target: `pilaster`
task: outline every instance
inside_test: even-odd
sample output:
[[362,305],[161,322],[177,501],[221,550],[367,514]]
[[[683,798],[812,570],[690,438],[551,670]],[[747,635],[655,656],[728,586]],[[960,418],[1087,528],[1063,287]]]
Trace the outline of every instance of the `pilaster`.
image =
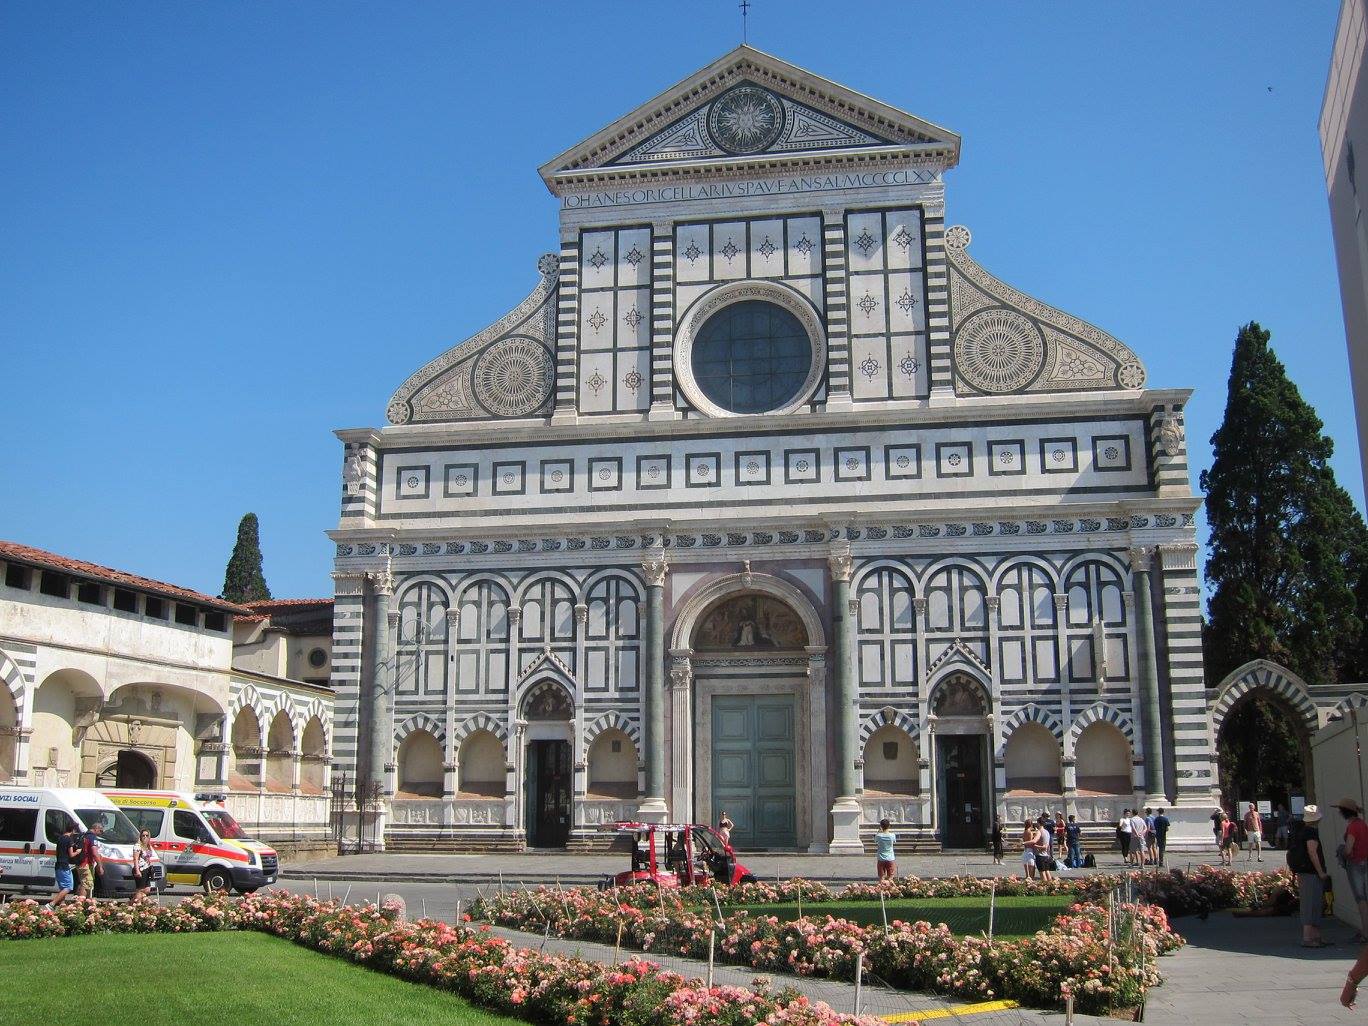
[[669,570],[663,548],[650,553],[642,563],[642,571],[647,590],[647,613],[643,655],[645,664],[643,699],[645,774],[646,793],[639,807],[639,818],[647,822],[664,822],[668,817],[668,808],[664,799],[663,751],[664,747],[664,583]]
[[855,762],[857,697],[853,669],[853,629],[855,605],[850,596],[852,557],[848,544],[831,551],[828,559],[833,595],[832,609],[835,675],[835,706],[831,720],[835,734],[836,772],[836,798],[832,806],[832,838],[830,850],[833,854],[863,854],[859,833],[860,806],[857,799],[859,784]]
[[824,256],[824,299],[827,335],[827,393],[826,410],[831,411],[849,410],[853,408],[850,379],[850,357],[845,213],[843,209],[827,209],[822,212]]

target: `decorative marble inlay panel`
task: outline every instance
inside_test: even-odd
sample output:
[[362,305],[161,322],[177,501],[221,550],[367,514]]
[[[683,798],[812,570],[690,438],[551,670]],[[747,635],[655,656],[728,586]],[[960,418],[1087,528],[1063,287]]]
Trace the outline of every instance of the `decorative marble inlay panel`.
[[922,210],[850,211],[845,221],[848,269],[848,309],[851,355],[851,386],[853,398],[861,400],[919,397],[927,394],[926,309],[923,250]]
[[585,232],[581,235],[578,328],[579,363],[578,406],[580,413],[605,413],[646,410],[650,405],[651,279],[651,229],[645,225]]

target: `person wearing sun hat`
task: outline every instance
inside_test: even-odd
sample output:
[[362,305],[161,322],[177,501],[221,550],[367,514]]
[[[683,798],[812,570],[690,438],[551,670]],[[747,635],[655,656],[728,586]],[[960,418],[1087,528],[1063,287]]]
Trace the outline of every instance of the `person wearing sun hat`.
[[1288,865],[1298,877],[1303,947],[1317,948],[1329,946],[1321,937],[1320,925],[1323,914],[1324,897],[1329,879],[1318,830],[1318,825],[1322,817],[1318,805],[1308,803],[1304,807],[1301,820],[1294,824],[1287,854]]
[[1347,797],[1336,803],[1336,807],[1346,824],[1343,839],[1343,862],[1353,898],[1357,906],[1360,918],[1360,929],[1355,941],[1362,942],[1368,939],[1368,826],[1362,816],[1362,808],[1357,800]]

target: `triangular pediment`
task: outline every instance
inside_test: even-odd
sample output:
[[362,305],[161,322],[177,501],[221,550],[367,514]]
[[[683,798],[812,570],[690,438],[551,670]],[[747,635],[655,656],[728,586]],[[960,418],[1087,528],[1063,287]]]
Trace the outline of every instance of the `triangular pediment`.
[[560,154],[541,168],[541,175],[554,192],[559,182],[594,177],[629,177],[638,170],[659,174],[661,168],[679,164],[727,166],[757,160],[800,160],[807,153],[831,156],[834,151],[893,150],[947,167],[958,161],[959,137],[952,132],[752,48],[743,45],[637,108],[590,138]]

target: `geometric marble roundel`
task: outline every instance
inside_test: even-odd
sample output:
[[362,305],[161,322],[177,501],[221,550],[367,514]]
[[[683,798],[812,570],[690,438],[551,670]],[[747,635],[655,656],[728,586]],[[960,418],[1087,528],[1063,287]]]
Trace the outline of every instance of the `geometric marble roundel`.
[[956,366],[960,374],[970,384],[983,392],[1004,393],[1025,387],[1037,376],[1044,364],[1045,348],[1043,338],[1034,323],[1018,312],[1001,307],[978,312],[966,320],[957,333],[953,347]]
[[477,400],[489,412],[503,416],[520,416],[532,413],[543,405],[551,395],[554,379],[554,360],[547,347],[531,339],[514,337],[502,340],[487,349],[479,358],[473,371],[473,385]]
[[707,120],[709,134],[719,147],[733,154],[751,154],[760,152],[773,143],[783,131],[785,123],[784,107],[777,96],[765,89],[750,85],[742,85],[727,91],[710,105]]

